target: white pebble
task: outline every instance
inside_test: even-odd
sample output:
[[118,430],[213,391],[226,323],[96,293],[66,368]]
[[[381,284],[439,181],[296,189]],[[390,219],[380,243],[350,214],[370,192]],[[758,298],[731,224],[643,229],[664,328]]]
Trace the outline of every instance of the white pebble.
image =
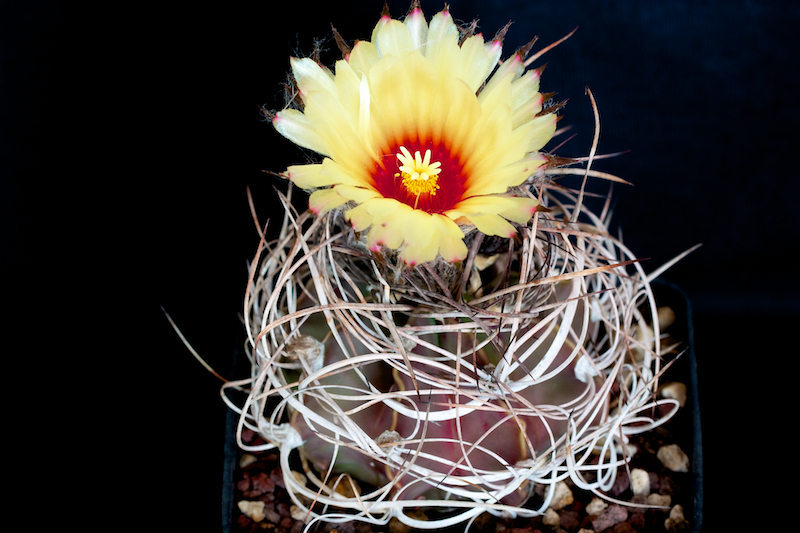
[[573,503],[574,499],[572,492],[565,482],[559,481],[555,486],[553,496],[549,508],[555,510],[555,511],[563,509],[564,507]]
[[663,511],[666,512],[671,505],[671,495],[664,495],[656,493],[647,495],[646,504],[655,506],[664,507]]
[[588,515],[597,516],[601,514],[608,507],[607,503],[598,497],[594,497],[586,507],[585,509]]
[[662,330],[667,328],[675,322],[676,316],[675,312],[668,306],[658,307],[657,314],[659,326]]
[[239,501],[238,504],[239,510],[244,514],[256,522],[260,522],[265,519],[264,509],[266,504],[262,501]]
[[676,399],[679,403],[680,407],[684,407],[687,399],[687,388],[684,383],[676,382],[672,382],[664,385],[661,389],[661,396],[665,398]]
[[670,444],[672,445],[662,446],[657,453],[657,458],[663,463],[665,467],[675,472],[688,472],[689,462],[688,456],[681,450],[679,446],[675,444]]
[[645,470],[636,468],[631,471],[631,487],[634,495],[647,495],[650,491],[650,482],[649,475]]
[[675,505],[670,512],[669,518],[666,519],[664,524],[667,531],[681,531],[685,530],[688,523],[684,516],[682,505]]
[[306,477],[303,473],[293,470],[291,471],[293,477],[300,485],[305,486],[307,482],[307,478]]
[[310,519],[309,514],[306,510],[296,505],[290,505],[290,511],[291,517],[295,520],[300,521],[304,521]]
[[245,453],[240,457],[239,462],[239,468],[243,469],[257,461],[257,459],[254,455]]
[[556,511],[551,508],[548,508],[542,518],[543,524],[550,527],[554,529],[560,527],[560,517]]

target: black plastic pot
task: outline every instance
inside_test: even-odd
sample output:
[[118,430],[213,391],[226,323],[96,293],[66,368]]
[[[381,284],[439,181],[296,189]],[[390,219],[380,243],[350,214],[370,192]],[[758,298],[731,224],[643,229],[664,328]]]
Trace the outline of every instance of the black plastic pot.
[[[690,456],[693,499],[691,506],[685,505],[685,516],[690,522],[694,533],[701,532],[703,520],[703,455],[700,405],[698,391],[698,379],[694,341],[694,333],[692,309],[690,301],[681,289],[674,285],[663,281],[655,281],[654,286],[658,306],[670,306],[676,314],[676,322],[668,329],[672,336],[685,342],[686,350],[667,372],[665,377],[666,381],[679,381],[686,384],[688,396],[686,405],[678,413],[670,424],[681,440],[682,448]],[[235,434],[239,416],[232,411],[228,411],[225,422],[225,434],[221,515],[222,533],[230,533],[234,531],[234,518],[238,512],[235,503],[236,470],[241,452],[238,448]],[[238,350],[233,355],[233,376],[249,375],[247,358]]]
[[686,295],[679,287],[667,282],[656,280],[653,284],[658,306],[670,306],[676,314],[676,322],[669,328],[669,332],[677,339],[685,340],[687,352],[666,372],[666,381],[682,381],[687,387],[687,403],[678,415],[684,418],[683,424],[687,427],[684,450],[691,458],[691,470],[692,490],[694,497],[691,510],[685,509],[685,513],[692,526],[692,531],[696,533],[701,531],[703,520],[703,456],[701,412],[698,390],[698,376],[694,337],[694,321],[691,303]]
[[[236,431],[238,423],[239,415],[230,409],[226,412],[225,423],[225,433],[223,467],[223,476],[221,500],[222,533],[230,533],[233,529],[234,513],[238,511],[235,502],[235,489],[236,485],[235,474],[242,451],[238,446],[236,440]],[[242,353],[240,348],[233,352],[232,371],[230,375],[238,377],[249,375],[248,362],[246,355]],[[241,342],[237,346],[244,346]]]

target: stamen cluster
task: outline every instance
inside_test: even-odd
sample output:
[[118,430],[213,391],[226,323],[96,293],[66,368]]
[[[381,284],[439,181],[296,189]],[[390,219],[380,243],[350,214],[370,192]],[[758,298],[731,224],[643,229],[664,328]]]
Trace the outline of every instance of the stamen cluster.
[[436,192],[440,187],[438,184],[438,176],[441,172],[441,162],[430,163],[431,155],[430,149],[426,150],[424,160],[418,150],[412,158],[409,151],[402,145],[397,157],[402,164],[399,168],[402,173],[395,174],[395,178],[402,176],[403,185],[409,193],[416,196],[418,202],[420,194],[428,194],[435,197]]

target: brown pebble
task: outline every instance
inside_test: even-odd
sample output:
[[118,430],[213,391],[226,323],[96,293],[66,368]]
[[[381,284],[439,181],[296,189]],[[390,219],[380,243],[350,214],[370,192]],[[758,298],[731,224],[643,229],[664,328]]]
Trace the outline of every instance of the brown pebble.
[[616,524],[613,529],[613,533],[636,533],[636,531],[630,523],[626,522],[621,522]]
[[270,473],[270,478],[274,484],[280,487],[285,489],[285,486],[283,478],[282,471],[279,467],[275,467]]
[[250,477],[248,473],[247,472],[243,472],[243,479],[239,480],[237,484],[237,489],[241,491],[248,491],[250,488]]
[[593,530],[598,533],[615,525],[626,520],[628,516],[627,510],[623,507],[619,505],[611,505],[599,516],[595,519],[591,521]]
[[[646,504],[647,496],[641,495],[636,495],[631,498],[631,503],[636,504]],[[632,507],[629,509],[629,513],[632,514],[642,513],[646,511],[646,508],[640,507]]]
[[266,508],[266,506],[264,512],[267,523],[277,524],[281,522],[281,517],[274,509]]
[[[487,529],[487,525],[490,523],[494,524],[493,523],[494,518],[489,512],[485,512],[481,514],[474,520],[472,525],[474,529],[479,531],[482,530]],[[362,533],[364,532],[357,531],[354,533]]]
[[355,533],[355,526],[354,521],[348,521],[350,522],[345,522],[337,524],[337,530],[341,533]]
[[656,492],[658,491],[660,486],[658,473],[653,472],[649,472],[650,484],[650,488],[651,492]]
[[560,527],[569,532],[573,532],[578,530],[580,526],[580,514],[576,511],[562,511],[560,514]]
[[672,476],[662,476],[659,480],[659,488],[658,493],[664,495],[668,495],[672,496],[677,492],[678,488],[676,482]]
[[275,485],[270,476],[263,472],[262,472],[252,477],[252,486],[254,491],[258,491],[263,494],[274,491]]
[[609,492],[614,496],[618,496],[630,488],[630,480],[628,475],[624,472],[620,472],[616,477],[615,481]]
[[642,530],[646,526],[646,522],[645,513],[637,513],[629,515],[628,522],[635,530]]
[[356,533],[372,533],[372,525],[369,524],[364,522],[357,522],[355,526]]
[[411,528],[394,517],[392,517],[389,523],[389,529],[390,533],[409,533],[411,530]]

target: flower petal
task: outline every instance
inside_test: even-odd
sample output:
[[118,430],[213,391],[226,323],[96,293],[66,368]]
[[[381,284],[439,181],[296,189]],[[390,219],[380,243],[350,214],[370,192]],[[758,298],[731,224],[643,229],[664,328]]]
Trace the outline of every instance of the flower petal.
[[380,194],[373,189],[369,189],[365,188],[342,184],[335,187],[339,195],[351,201],[361,204],[371,199],[381,197]]
[[425,47],[428,31],[428,24],[421,9],[417,7],[405,18],[404,23],[408,28],[411,36],[413,48],[420,50],[423,54],[425,51]]
[[502,217],[522,225],[527,224],[535,212],[539,204],[538,200],[525,197],[513,197],[515,206],[499,213]]
[[528,148],[531,151],[538,151],[551,140],[555,132],[558,117],[554,114],[550,113],[536,118],[533,122],[535,126],[535,130],[532,135]]
[[529,70],[519,78],[513,81],[512,86],[512,103],[511,101],[512,112],[524,105],[538,95],[541,96],[539,92],[540,75],[538,70]]
[[329,148],[317,131],[316,126],[306,115],[298,110],[292,109],[287,109],[278,112],[272,122],[277,131],[282,135],[299,146],[312,150],[322,155],[328,155]]
[[490,214],[466,214],[465,216],[470,222],[476,226],[478,230],[487,235],[492,235],[511,238],[516,234],[515,228],[503,218],[498,215]]
[[[453,211],[468,217],[470,213],[484,213],[499,214],[507,210],[515,208],[521,198],[514,197],[506,195],[481,195],[462,200]],[[458,217],[451,216],[448,211],[448,216],[454,219]]]
[[347,118],[349,114],[343,107],[336,95],[321,91],[316,91],[313,98],[306,103],[304,113],[308,120],[315,124],[319,136],[327,149],[326,155],[341,165],[356,173],[362,170],[371,169],[374,164],[374,159],[358,136],[358,131],[352,121]]
[[458,29],[453,21],[452,17],[448,11],[443,11],[434,15],[429,25],[428,36],[428,42],[425,51],[426,56],[437,66],[441,66],[446,58],[452,57],[454,49],[457,51],[459,34]]
[[482,102],[493,94],[500,86],[509,81],[513,81],[522,75],[524,68],[523,63],[519,56],[515,55],[503,62],[494,73],[478,95],[478,99]]
[[461,51],[458,45],[458,30],[448,12],[442,12],[434,16],[430,24],[428,34],[428,41],[425,48],[425,56],[430,62],[433,68],[439,75],[440,79],[457,78],[463,71],[463,60]]
[[338,60],[335,65],[335,83],[336,93],[340,104],[345,111],[353,129],[357,131],[360,113],[361,103],[360,91],[361,77],[351,66],[346,60]]
[[293,58],[289,59],[294,78],[302,95],[311,91],[320,90],[335,93],[336,89],[334,78],[330,71],[309,58]]
[[374,44],[368,41],[358,41],[355,44],[348,58],[348,62],[355,72],[359,73],[368,74],[370,70],[379,60],[380,56]]
[[408,214],[402,217],[404,240],[400,254],[400,258],[410,265],[415,265],[434,260],[438,254],[439,232],[432,231],[431,224],[431,215],[422,211],[412,209]]
[[463,240],[464,234],[455,222],[449,218],[445,216],[437,214],[433,214],[431,218],[432,226],[439,234],[439,253],[445,261],[453,262],[465,259],[468,253],[468,250]]
[[478,34],[466,39],[460,48],[461,57],[460,62],[463,70],[459,73],[459,77],[466,82],[471,89],[473,93],[477,92],[497,65],[497,59],[499,59],[499,53],[495,56],[489,54],[482,35]]
[[489,168],[474,179],[470,179],[467,183],[467,194],[471,197],[480,195],[501,194],[506,192],[508,188],[519,185],[542,164],[537,158],[530,158],[518,161],[506,166],[494,169]]
[[542,111],[543,97],[539,92],[537,95],[524,104],[512,110],[512,126],[515,130],[526,123],[535,119],[538,113]]
[[399,146],[408,141],[415,141],[421,136],[425,138],[429,137],[431,129],[430,111],[434,106],[434,100],[439,91],[435,72],[428,61],[417,50],[401,58],[394,56],[383,56],[370,76],[370,88],[376,116],[372,119],[380,123],[385,133],[385,139],[394,146]]
[[400,210],[402,211],[404,207],[410,209],[396,200],[387,198],[374,198],[363,203],[349,210],[345,214],[345,219],[349,221],[356,231],[365,231],[372,223],[380,224],[385,220],[392,218],[396,218],[395,214]]
[[388,14],[383,14],[380,18],[373,30],[370,39],[373,43],[376,39],[378,34],[384,26],[392,20]]
[[396,249],[400,248],[403,242],[403,232],[399,230],[396,226],[385,221],[378,223],[374,223],[370,228],[367,240],[367,245],[368,249],[375,251],[379,250],[382,245],[392,249]]
[[491,235],[509,236],[515,234],[516,230],[502,218],[506,218],[520,224],[524,224],[528,222],[535,211],[539,201],[526,197],[515,197],[504,195],[492,195],[490,196],[478,196],[466,199],[459,203],[456,208],[445,213],[446,216],[454,220],[464,217],[477,227],[479,231]]
[[316,215],[322,215],[331,210],[342,205],[348,201],[347,199],[339,195],[335,188],[317,190],[312,193],[309,199],[309,207]]
[[[446,120],[440,125],[442,138],[447,142],[452,152],[460,154],[465,160],[468,153],[465,148],[475,125],[482,113],[481,108],[469,86],[460,80],[454,80],[447,88],[447,95],[449,99],[449,104],[446,108],[448,112]],[[436,135],[434,129],[434,140]]]
[[344,184],[360,187],[372,187],[372,178],[364,167],[358,168],[357,166],[355,171],[341,165],[331,159],[327,158],[322,161],[321,173],[325,176],[323,177],[330,182],[325,185]]
[[310,164],[308,165],[297,165],[288,167],[285,176],[289,179],[296,185],[304,189],[318,188],[328,186],[334,183],[330,178],[322,173],[323,164]]
[[373,41],[381,57],[389,55],[402,55],[410,52],[414,50],[414,44],[408,26],[397,20],[392,19],[382,27]]

